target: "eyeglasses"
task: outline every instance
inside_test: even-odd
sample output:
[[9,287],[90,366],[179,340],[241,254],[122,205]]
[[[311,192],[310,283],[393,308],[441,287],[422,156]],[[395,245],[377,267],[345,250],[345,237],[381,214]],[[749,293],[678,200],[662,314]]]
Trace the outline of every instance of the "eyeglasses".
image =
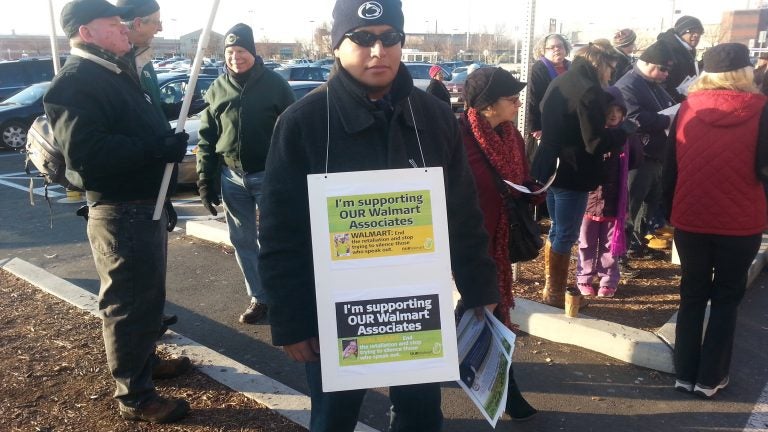
[[159,27],[162,27],[162,20],[154,19],[145,19],[141,21],[146,24],[154,24]]
[[498,99],[503,100],[510,102],[514,104],[520,103],[520,99],[519,96],[509,96],[505,97],[501,97]]
[[554,45],[546,47],[544,48],[549,51],[560,50],[564,50],[564,46],[561,44],[557,45]]
[[403,44],[405,37],[404,33],[399,32],[387,32],[379,34],[375,34],[370,32],[360,30],[362,31],[350,32],[345,34],[345,37],[349,38],[351,41],[360,46],[369,48],[374,46],[377,41],[380,41],[384,47],[391,47],[398,44]]
[[657,66],[658,71],[663,73],[667,73],[670,72],[670,68],[665,66]]

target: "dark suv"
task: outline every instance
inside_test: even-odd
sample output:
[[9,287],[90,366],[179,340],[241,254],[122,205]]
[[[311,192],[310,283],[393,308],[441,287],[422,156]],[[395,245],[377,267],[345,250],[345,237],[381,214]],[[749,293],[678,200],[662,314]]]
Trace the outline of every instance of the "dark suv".
[[[30,59],[11,61],[0,63],[0,101],[4,100],[20,90],[25,88],[32,84],[51,80],[54,76],[52,61],[49,57],[48,59]],[[61,64],[63,65],[65,59],[61,58]]]

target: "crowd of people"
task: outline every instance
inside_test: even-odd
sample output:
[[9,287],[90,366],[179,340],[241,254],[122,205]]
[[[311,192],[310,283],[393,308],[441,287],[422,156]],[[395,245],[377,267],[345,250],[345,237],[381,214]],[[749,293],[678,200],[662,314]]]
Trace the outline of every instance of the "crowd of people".
[[[765,97],[758,88],[764,81],[765,59],[755,75],[746,46],[729,42],[709,49],[698,62],[695,49],[704,30],[700,20],[684,15],[634,61],[636,34],[630,29],[617,30],[612,40],[598,39],[572,53],[568,39],[556,33],[543,37],[526,83],[501,68],[481,68],[470,73],[464,87],[466,108],[457,120],[446,97],[441,68],[432,68],[429,93],[416,89],[400,58],[405,39],[401,1],[335,1],[331,41],[336,63],[330,81],[297,102],[284,80],[265,67],[256,53],[252,28],[237,23],[225,35],[226,72],[212,84],[202,116],[198,157],[198,186],[203,206],[215,216],[221,203],[251,303],[239,320],[252,325],[268,315],[273,345],[281,346],[292,360],[305,363],[312,404],[310,431],[353,431],[365,390],[323,392],[308,200],[307,174],[426,167],[443,168],[453,276],[461,296],[457,311],[486,309],[511,328],[510,311],[514,306],[506,200],[519,200],[527,206],[545,206],[552,222],[543,251],[545,269],[542,302],[563,309],[573,245],[578,245],[575,285],[584,296],[614,297],[620,277],[632,271],[629,260],[650,254],[644,240],[657,218],[671,222],[681,261],[680,304],[675,352],[676,389],[710,398],[727,385],[737,306],[744,294],[747,270],[768,222],[763,182],[768,180],[768,135]],[[186,151],[187,133],[171,131],[157,94],[157,81],[146,48],[162,26],[156,0],[73,0],[65,5],[60,18],[73,52],[44,98],[45,109],[67,161],[67,179],[87,192],[87,232],[101,283],[99,298],[104,343],[120,415],[125,419],[162,423],[180,420],[190,411],[187,401],[159,396],[152,381],[188,372],[189,358],[162,360],[155,354],[155,343],[171,320],[164,316],[167,236],[176,220],[169,201],[159,221],[151,219],[165,164],[180,162]],[[439,382],[390,387],[391,431],[440,431],[443,423]],[[511,368],[505,411],[515,420],[526,420],[538,413],[520,393]],[[528,95],[526,137],[516,124],[522,90]],[[503,179],[538,191],[554,174],[554,181],[545,193],[527,194],[508,187]],[[702,326],[708,300],[712,310],[702,343]],[[357,355],[357,342],[344,350],[344,357]]]

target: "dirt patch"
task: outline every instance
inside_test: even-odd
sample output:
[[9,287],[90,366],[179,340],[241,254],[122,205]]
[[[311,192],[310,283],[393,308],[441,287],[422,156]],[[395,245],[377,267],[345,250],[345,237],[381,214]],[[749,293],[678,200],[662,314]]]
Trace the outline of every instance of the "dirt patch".
[[[655,330],[665,324],[677,310],[679,305],[679,266],[670,262],[670,249],[664,251],[665,259],[632,260],[631,265],[640,272],[636,278],[626,280],[622,278],[614,298],[604,298],[590,297],[588,306],[579,311],[585,315],[640,329]],[[536,260],[518,264],[518,279],[513,286],[514,296],[540,302],[542,289],[544,284],[544,274],[543,253]],[[569,269],[568,286],[575,286],[576,258],[576,247],[574,247]],[[597,291],[597,280],[594,285]]]
[[122,420],[117,413],[117,404],[112,397],[114,385],[107,369],[101,335],[101,323],[97,318],[46,293],[0,268],[0,395],[0,421],[3,430],[48,432],[59,431],[194,431],[260,431],[299,432],[305,429],[252,400],[226,387],[197,371],[178,378],[156,381],[159,394],[186,399],[192,407],[190,415],[179,423],[167,425],[153,425]]

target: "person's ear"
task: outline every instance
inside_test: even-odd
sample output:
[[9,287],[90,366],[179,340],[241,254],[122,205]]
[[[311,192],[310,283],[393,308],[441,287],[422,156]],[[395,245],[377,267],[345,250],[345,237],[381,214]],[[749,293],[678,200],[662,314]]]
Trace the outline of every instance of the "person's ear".
[[92,33],[90,29],[85,25],[81,25],[78,30],[78,33],[80,37],[83,42],[91,42],[93,39]]

